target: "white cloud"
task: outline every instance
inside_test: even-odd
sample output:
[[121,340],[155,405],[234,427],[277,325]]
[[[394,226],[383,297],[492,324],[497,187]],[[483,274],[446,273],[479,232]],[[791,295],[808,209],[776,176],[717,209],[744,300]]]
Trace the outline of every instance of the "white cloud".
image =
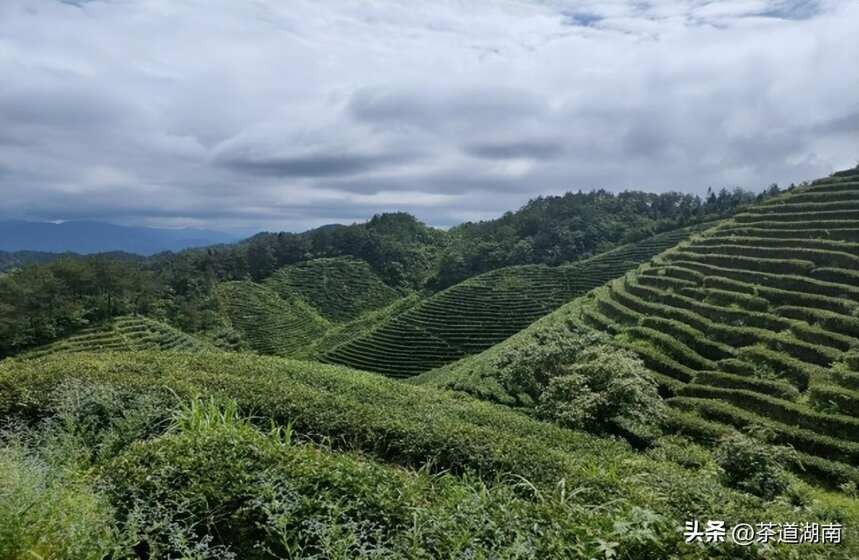
[[502,213],[539,194],[589,187],[705,190],[707,186],[742,185],[751,188],[812,178],[854,163],[859,156],[859,99],[856,90],[859,49],[855,32],[859,4],[853,1],[757,0],[741,1],[665,0],[639,1],[506,0],[414,2],[404,0],[358,1],[105,0],[4,0],[0,5],[0,194],[4,200],[0,216],[55,220],[83,217],[135,223],[295,230],[325,222],[361,220],[378,211],[403,209],[439,225]]

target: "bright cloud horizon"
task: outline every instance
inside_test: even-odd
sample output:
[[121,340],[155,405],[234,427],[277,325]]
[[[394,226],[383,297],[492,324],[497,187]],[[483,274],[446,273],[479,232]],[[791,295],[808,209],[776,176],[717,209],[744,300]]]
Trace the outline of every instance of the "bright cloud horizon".
[[0,219],[57,220],[87,219],[163,227],[203,227],[228,231],[278,230],[299,231],[323,224],[361,222],[377,212],[406,210],[435,227],[494,217],[537,196],[595,188],[704,193],[708,187],[760,188],[816,178],[858,163],[859,144],[859,3],[851,0],[651,1],[486,0],[475,2],[257,0],[3,0],[0,15]]

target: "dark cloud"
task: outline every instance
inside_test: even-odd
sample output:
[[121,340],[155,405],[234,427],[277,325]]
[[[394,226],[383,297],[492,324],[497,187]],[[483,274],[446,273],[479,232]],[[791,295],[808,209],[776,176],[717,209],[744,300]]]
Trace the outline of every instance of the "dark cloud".
[[76,77],[55,76],[48,80],[41,79],[22,87],[14,82],[0,90],[0,122],[7,126],[21,125],[66,128],[86,128],[110,123],[119,124],[130,108],[98,90],[94,84],[81,84]]
[[483,88],[438,89],[431,87],[425,90],[375,88],[360,90],[350,100],[350,111],[357,120],[373,124],[410,125],[433,129],[447,126],[462,127],[502,122],[515,123],[528,119],[540,118],[547,114],[548,108],[545,101],[531,91],[509,87]]
[[761,16],[792,20],[803,20],[811,18],[820,13],[821,9],[820,1],[815,0],[781,0],[760,13]]
[[301,157],[292,157],[253,159],[246,159],[235,157],[223,160],[221,164],[237,172],[263,176],[291,178],[296,177],[315,178],[353,175],[381,169],[387,166],[403,163],[417,157],[412,154],[399,154],[395,153],[374,155],[350,154],[324,154],[320,153]]
[[464,151],[470,155],[481,158],[492,159],[503,159],[526,158],[541,160],[549,160],[557,158],[564,153],[565,147],[562,141],[555,140],[536,140],[532,141],[523,141],[484,143],[476,143],[465,146]]
[[566,25],[588,27],[592,26],[603,19],[601,16],[592,13],[584,12],[577,12],[573,13],[563,13],[563,20]]
[[852,135],[853,139],[859,142],[859,111],[855,111],[847,114],[822,121],[810,127],[807,132],[818,134],[841,134]]

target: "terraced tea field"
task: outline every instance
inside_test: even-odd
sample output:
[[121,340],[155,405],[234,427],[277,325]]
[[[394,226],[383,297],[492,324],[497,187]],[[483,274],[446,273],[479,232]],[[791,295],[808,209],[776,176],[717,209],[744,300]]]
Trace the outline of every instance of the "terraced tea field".
[[384,307],[401,297],[398,292],[383,282],[372,270],[366,262],[353,258],[344,257],[316,259],[285,267],[276,272],[263,283],[286,300],[298,296],[312,306],[326,319],[336,322],[350,321],[369,311]]
[[224,282],[217,287],[217,294],[220,304],[233,328],[237,330],[250,348],[258,353],[288,356],[305,355],[311,345],[331,327],[330,323],[322,317],[308,304],[296,297],[283,298],[267,287],[248,281]]
[[793,445],[805,470],[829,481],[859,480],[859,359],[854,351],[859,347],[859,176],[824,179],[744,210],[735,217],[669,251],[638,270],[595,293],[593,304],[583,307],[582,316],[589,325],[614,334],[626,346],[636,351],[658,376],[664,394],[676,412],[673,419],[676,429],[702,436],[714,436],[729,427],[765,426],[778,443]]
[[661,234],[637,243],[628,245],[575,264],[558,267],[532,265],[503,268],[474,277],[430,297],[404,312],[390,318],[366,334],[343,343],[322,355],[323,361],[398,377],[409,377],[482,351],[520,331],[539,318],[551,312],[572,299],[621,275],[689,236],[701,226]]
[[421,299],[418,294],[411,294],[397,300],[383,308],[368,312],[349,322],[336,325],[314,344],[311,355],[318,356],[323,355],[339,346],[362,336],[396,316],[407,311],[419,303]]
[[161,322],[141,316],[122,316],[114,319],[106,324],[86,329],[75,335],[32,350],[23,356],[28,357],[38,357],[55,353],[97,352],[110,351],[135,351],[150,350],[195,352],[216,350],[215,346],[208,342],[192,336]]

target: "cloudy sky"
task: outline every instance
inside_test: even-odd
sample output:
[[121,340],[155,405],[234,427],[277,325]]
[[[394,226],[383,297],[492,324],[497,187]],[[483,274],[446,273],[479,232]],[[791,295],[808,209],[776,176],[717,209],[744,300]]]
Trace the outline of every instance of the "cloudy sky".
[[0,218],[43,220],[96,219],[135,225],[208,227],[225,230],[301,230],[324,223],[361,221],[380,211],[405,210],[436,226],[493,217],[538,195],[598,187],[703,192],[706,188],[739,185],[754,189],[819,177],[859,160],[859,3],[855,0],[433,0],[0,0]]

